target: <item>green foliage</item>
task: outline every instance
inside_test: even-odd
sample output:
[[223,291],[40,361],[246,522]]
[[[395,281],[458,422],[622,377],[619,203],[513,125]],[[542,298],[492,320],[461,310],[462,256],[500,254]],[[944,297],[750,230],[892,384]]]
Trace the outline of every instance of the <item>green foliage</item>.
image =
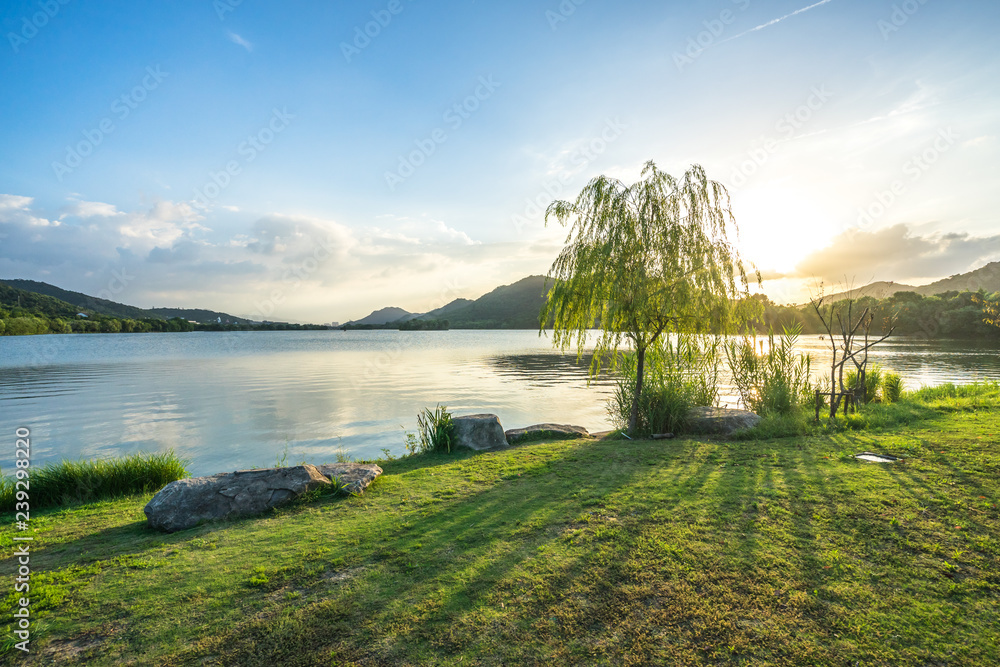
[[417,416],[419,436],[419,452],[451,452],[453,441],[453,429],[452,416],[445,406],[439,404],[433,412],[426,408]]
[[[638,418],[633,435],[647,435],[666,432],[679,433],[686,429],[689,412],[693,406],[714,406],[718,398],[719,356],[719,339],[687,334],[679,334],[672,338],[657,340],[647,352],[645,378],[638,401]],[[614,394],[608,401],[608,413],[614,425],[623,429],[628,426],[637,392],[636,370],[638,357],[635,352],[623,352],[615,362],[618,377]]]
[[[864,399],[866,403],[876,403],[883,401],[882,391],[884,371],[880,365],[876,363],[868,364],[865,370],[864,395]],[[857,370],[850,370],[845,377],[845,386],[848,391],[856,390],[860,389]]]
[[[967,291],[948,291],[931,297],[912,292],[898,292],[890,297],[879,299],[864,295],[854,301],[857,309],[871,308],[874,317],[872,333],[885,334],[891,321],[895,327],[895,335],[912,335],[935,339],[940,338],[972,338],[996,341],[1000,339],[1000,328],[993,323],[1000,323],[1000,293],[989,295],[981,290],[977,292]],[[815,312],[809,307],[784,306],[775,304],[765,296],[757,294],[749,298],[762,310],[753,323],[758,332],[766,332],[770,326],[777,329],[797,323],[802,326],[803,333],[811,334],[826,333]],[[835,310],[843,309],[846,299],[831,303]]]
[[884,403],[894,403],[900,400],[903,389],[903,383],[902,378],[899,374],[891,372],[886,372],[883,377],[881,392],[881,396]]
[[[32,509],[111,498],[156,491],[168,483],[188,476],[186,461],[178,458],[172,450],[164,453],[150,454],[134,454],[112,459],[85,461],[63,461],[31,470],[29,495]],[[0,506],[5,512],[13,509],[17,490],[15,477],[0,478]]]
[[769,331],[766,342],[755,337],[727,340],[724,346],[733,381],[745,407],[761,416],[774,415],[789,415],[802,405],[814,400],[810,379],[811,360],[808,355],[795,354],[794,348],[802,329],[799,325],[783,328],[781,336],[776,339],[773,330]]
[[602,175],[586,185],[574,202],[554,201],[546,211],[546,221],[553,218],[563,225],[572,222],[567,244],[549,271],[552,284],[541,317],[542,323],[553,321],[553,344],[564,349],[575,345],[581,354],[595,323],[600,327],[591,373],[598,373],[603,359],[614,358],[619,349],[627,346],[636,352],[636,389],[628,430],[636,430],[642,389],[646,352],[663,333],[725,330],[737,313],[735,298],[748,292],[747,272],[737,250],[728,241],[727,232],[735,226],[725,186],[708,179],[702,167],[694,165],[679,179],[659,170],[653,162],[646,163],[641,179],[630,186]]
[[957,385],[950,383],[934,387],[924,387],[911,394],[906,394],[917,400],[935,407],[939,407],[960,405],[971,400],[976,401],[975,406],[988,405],[990,401],[1000,400],[1000,382],[994,381],[986,381],[965,385]]
[[420,319],[414,319],[400,323],[397,328],[401,331],[445,330],[449,330],[449,320],[445,319],[430,319],[426,320]]

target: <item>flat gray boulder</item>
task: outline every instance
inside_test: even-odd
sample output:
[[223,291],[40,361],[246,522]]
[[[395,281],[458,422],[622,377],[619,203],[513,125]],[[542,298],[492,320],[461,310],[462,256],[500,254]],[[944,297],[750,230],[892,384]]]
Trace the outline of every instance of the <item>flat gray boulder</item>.
[[546,423],[515,429],[511,429],[505,432],[505,436],[508,443],[513,444],[526,440],[543,438],[552,439],[573,439],[590,437],[590,434],[586,428],[580,426]]
[[761,418],[755,413],[744,410],[713,407],[695,407],[689,413],[688,430],[693,433],[706,434],[731,435],[737,430],[750,428],[759,423]]
[[497,414],[478,414],[452,418],[454,442],[456,447],[467,447],[474,450],[483,451],[505,448],[509,446]]
[[367,488],[383,471],[378,465],[372,464],[348,463],[335,463],[315,466],[323,475],[340,484],[347,493],[362,494]]
[[286,502],[308,491],[330,485],[331,481],[314,466],[305,464],[292,467],[238,471],[210,476],[178,480],[168,484],[151,499],[144,509],[150,526],[170,533],[193,527],[202,522],[222,519],[256,515]]

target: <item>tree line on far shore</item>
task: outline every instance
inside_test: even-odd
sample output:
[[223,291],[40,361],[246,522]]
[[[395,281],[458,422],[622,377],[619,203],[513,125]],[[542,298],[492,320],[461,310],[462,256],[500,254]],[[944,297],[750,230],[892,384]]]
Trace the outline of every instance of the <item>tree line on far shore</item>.
[[10,310],[0,308],[0,335],[23,335],[89,333],[142,333],[208,331],[263,331],[286,330],[314,330],[329,329],[324,325],[299,324],[270,322],[250,324],[195,323],[179,317],[164,319],[147,318],[139,319],[93,316],[72,318],[47,315],[16,307]]
[[[958,338],[1000,341],[1000,329],[987,322],[984,304],[1000,302],[1000,293],[989,294],[982,290],[977,292],[963,291],[952,291],[932,296],[926,296],[910,291],[902,291],[881,300],[867,296],[854,299],[853,308],[858,313],[868,307],[873,315],[872,333],[884,334],[893,326],[895,335],[914,336],[929,338]],[[760,334],[771,330],[778,331],[798,324],[805,334],[821,334],[826,332],[812,306],[784,306],[775,304],[762,294],[751,297],[762,305],[762,313],[753,324]],[[835,302],[824,301],[839,310],[847,303],[846,298]]]

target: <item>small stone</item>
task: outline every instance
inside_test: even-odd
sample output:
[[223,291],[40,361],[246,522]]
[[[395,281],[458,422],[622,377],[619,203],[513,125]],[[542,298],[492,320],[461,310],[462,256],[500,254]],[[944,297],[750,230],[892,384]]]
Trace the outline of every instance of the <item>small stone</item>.
[[346,492],[354,495],[363,493],[368,487],[383,471],[378,465],[372,464],[348,463],[335,463],[316,466],[323,475],[341,484]]

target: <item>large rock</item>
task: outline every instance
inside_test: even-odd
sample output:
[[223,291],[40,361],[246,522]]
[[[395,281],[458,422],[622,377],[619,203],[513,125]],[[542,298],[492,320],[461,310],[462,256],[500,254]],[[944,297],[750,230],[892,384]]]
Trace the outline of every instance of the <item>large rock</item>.
[[713,407],[695,407],[689,413],[689,420],[688,429],[691,433],[729,435],[741,429],[752,428],[762,419],[756,414],[745,410]]
[[455,445],[459,447],[467,447],[474,450],[483,451],[504,448],[509,446],[497,414],[478,414],[452,418]]
[[290,500],[308,491],[329,485],[331,481],[312,465],[305,464],[292,467],[239,471],[211,476],[178,480],[167,485],[151,499],[144,509],[150,526],[169,532],[186,529],[205,521],[256,515]]
[[344,491],[353,494],[361,494],[383,471],[379,466],[374,464],[346,463],[336,463],[315,466],[323,475],[340,484]]
[[527,440],[544,438],[549,439],[573,439],[590,437],[590,434],[586,428],[580,426],[545,423],[517,429],[511,429],[505,432],[506,441],[511,444]]

